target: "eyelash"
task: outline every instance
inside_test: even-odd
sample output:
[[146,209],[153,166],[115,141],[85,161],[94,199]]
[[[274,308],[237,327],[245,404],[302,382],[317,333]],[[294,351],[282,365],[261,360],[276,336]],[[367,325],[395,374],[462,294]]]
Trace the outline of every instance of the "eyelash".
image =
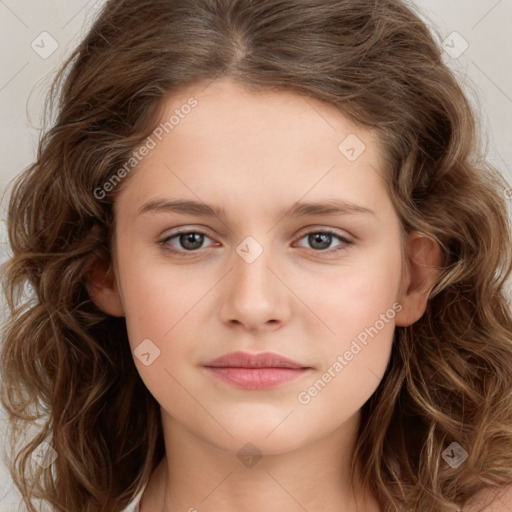
[[[198,230],[179,230],[172,234],[157,242],[164,250],[172,253],[180,257],[189,257],[202,250],[201,249],[191,250],[178,250],[169,246],[169,241],[183,234],[199,234],[204,236],[210,238],[206,233]],[[325,228],[323,229],[313,230],[305,233],[300,236],[299,241],[311,234],[323,234],[330,235],[340,240],[343,243],[335,249],[323,250],[310,249],[316,253],[331,255],[347,249],[347,246],[351,245],[354,243],[335,231],[330,229]]]

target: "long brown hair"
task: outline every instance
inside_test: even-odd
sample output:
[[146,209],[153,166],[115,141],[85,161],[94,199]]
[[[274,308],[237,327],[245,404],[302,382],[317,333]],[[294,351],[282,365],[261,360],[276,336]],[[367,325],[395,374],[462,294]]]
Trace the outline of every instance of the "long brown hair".
[[[88,263],[94,253],[110,254],[114,198],[120,187],[113,187],[99,199],[94,192],[118,172],[156,126],[159,110],[169,93],[192,84],[228,76],[249,87],[285,89],[327,102],[357,122],[376,129],[386,151],[388,189],[404,229],[424,232],[440,245],[444,265],[422,318],[409,327],[397,327],[390,363],[377,391],[363,407],[363,420],[354,459],[360,462],[365,485],[372,490],[385,510],[453,511],[484,486],[497,487],[512,482],[512,320],[505,286],[512,267],[510,230],[502,176],[484,160],[476,132],[477,118],[452,73],[443,62],[439,45],[413,8],[395,0],[110,0],[54,81],[48,103],[58,114],[41,139],[36,160],[14,182],[8,212],[8,232],[13,255],[5,265],[4,290],[11,313],[5,325],[0,361],[3,381],[1,401],[9,415],[10,472],[31,512],[36,511],[31,500],[41,498],[61,512],[118,512],[143,486],[164,454],[159,405],[140,379],[129,348],[125,320],[108,316],[95,307],[86,291]],[[45,440],[58,456],[49,468],[31,464],[31,458]],[[469,454],[458,468],[446,463],[442,453],[455,442]],[[33,297],[22,292],[28,285],[33,289]]]

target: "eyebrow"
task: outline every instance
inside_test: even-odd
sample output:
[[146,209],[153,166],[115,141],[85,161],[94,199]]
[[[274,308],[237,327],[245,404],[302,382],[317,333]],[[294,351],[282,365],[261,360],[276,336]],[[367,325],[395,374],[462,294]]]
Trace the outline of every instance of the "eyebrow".
[[[225,211],[223,207],[211,205],[193,200],[179,200],[151,199],[139,208],[138,216],[150,212],[164,212],[195,215],[199,216],[225,218]],[[370,209],[345,200],[335,199],[331,199],[318,202],[296,202],[292,207],[281,212],[281,217],[286,215],[298,217],[309,216],[316,216],[334,214],[349,214],[360,213],[376,215],[374,211]]]

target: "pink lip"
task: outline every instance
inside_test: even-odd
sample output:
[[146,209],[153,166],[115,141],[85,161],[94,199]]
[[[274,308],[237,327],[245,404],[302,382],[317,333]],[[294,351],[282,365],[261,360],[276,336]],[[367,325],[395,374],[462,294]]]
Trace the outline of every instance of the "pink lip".
[[254,354],[243,352],[234,352],[220,357],[203,365],[209,373],[218,378],[237,387],[245,389],[263,389],[272,387],[295,379],[307,372],[312,367],[307,367],[297,362],[274,353],[267,352],[258,354]]
[[239,351],[227,354],[204,364],[204,366],[211,367],[225,367],[248,368],[289,368],[294,369],[307,368],[307,367],[297,362],[274,353],[268,352],[254,354]]

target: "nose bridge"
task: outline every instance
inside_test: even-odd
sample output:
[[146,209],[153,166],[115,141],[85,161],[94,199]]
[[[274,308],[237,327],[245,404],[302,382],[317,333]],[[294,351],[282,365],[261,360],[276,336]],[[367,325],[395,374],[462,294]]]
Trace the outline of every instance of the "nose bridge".
[[283,321],[288,311],[286,291],[273,272],[278,273],[275,257],[270,246],[270,235],[261,243],[250,235],[242,241],[236,248],[236,254],[233,254],[232,270],[228,285],[229,289],[221,309],[223,320],[244,324],[248,327],[255,328],[268,322]]
[[236,255],[233,256],[234,272],[234,287],[236,292],[243,296],[249,296],[250,300],[254,300],[260,296],[262,297],[266,296],[265,291],[269,291],[274,288],[271,281],[276,279],[267,267],[272,265],[272,250],[269,242],[271,236],[267,237],[261,243],[252,236],[247,236],[236,248]]

